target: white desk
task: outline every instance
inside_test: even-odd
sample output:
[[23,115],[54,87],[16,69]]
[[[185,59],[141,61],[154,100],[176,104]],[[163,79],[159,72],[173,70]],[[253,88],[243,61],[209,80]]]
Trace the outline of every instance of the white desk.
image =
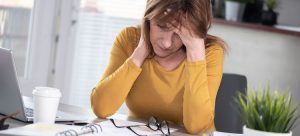
[[[80,107],[63,104],[60,104],[59,106],[59,110],[72,113],[73,114],[79,115],[83,117],[88,118],[88,122],[100,122],[104,120],[105,119],[99,119],[93,114],[92,110],[83,108]],[[118,114],[114,114],[116,115],[111,116],[111,118],[115,119],[131,121],[142,122],[146,122],[145,120],[129,117],[126,115]],[[186,134],[184,129],[183,127],[178,125],[170,124],[170,127],[178,129],[178,131],[172,133],[172,136],[191,136],[193,135]],[[29,124],[27,123],[26,123],[12,119],[8,119],[5,124],[9,124],[11,128],[23,126]],[[228,134],[224,134],[226,135],[219,135],[222,136],[231,136]],[[199,136],[202,134],[198,134]]]
[[[64,104],[60,103],[59,107],[57,108],[61,111],[66,112],[77,115],[81,116],[86,119],[91,120],[93,120],[97,118],[93,113],[92,111],[87,109],[75,106]],[[17,120],[11,119],[7,119],[5,122],[11,126],[8,128],[11,128],[23,126],[29,124],[29,123],[22,122]],[[3,116],[1,115],[0,115],[1,118]],[[26,97],[25,99],[27,99]]]

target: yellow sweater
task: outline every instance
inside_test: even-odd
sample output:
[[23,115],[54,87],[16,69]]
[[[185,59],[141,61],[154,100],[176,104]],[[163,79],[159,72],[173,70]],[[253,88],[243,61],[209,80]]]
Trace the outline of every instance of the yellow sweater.
[[206,48],[206,61],[189,62],[185,60],[175,69],[171,71],[167,71],[152,59],[146,59],[140,69],[135,65],[130,58],[129,58],[138,44],[140,33],[140,29],[133,27],[129,27],[122,30],[115,40],[112,48],[108,65],[102,77],[93,90],[91,97],[91,103],[94,113],[101,118],[105,118],[115,113],[125,100],[131,116],[135,116],[145,118],[152,116],[177,123],[183,124],[186,130],[190,133],[198,133],[204,130],[214,130],[214,116],[215,100],[221,79],[223,67],[223,49],[219,45],[214,44]]

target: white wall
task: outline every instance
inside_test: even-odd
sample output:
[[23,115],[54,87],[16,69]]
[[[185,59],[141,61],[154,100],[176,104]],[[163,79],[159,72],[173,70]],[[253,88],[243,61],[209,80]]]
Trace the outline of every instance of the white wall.
[[[211,34],[216,35],[221,37],[229,44],[230,48],[228,54],[225,58],[224,72],[243,74],[247,77],[249,87],[256,87],[260,84],[261,85],[266,85],[268,81],[270,81],[271,89],[277,88],[282,89],[288,88],[291,92],[293,98],[295,102],[299,102],[300,98],[300,37],[285,35],[281,34],[262,31],[216,24],[214,24],[210,32]],[[300,126],[298,126],[298,130],[295,129],[293,133],[295,135],[300,135]]]
[[278,6],[275,10],[279,12],[278,21],[279,24],[284,25],[300,26],[300,19],[299,15],[300,11],[299,5],[300,7],[300,0],[277,0],[279,1],[279,5]]

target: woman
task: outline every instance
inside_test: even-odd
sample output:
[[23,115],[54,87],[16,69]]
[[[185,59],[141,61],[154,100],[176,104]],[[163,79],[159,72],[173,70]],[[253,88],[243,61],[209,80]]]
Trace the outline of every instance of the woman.
[[221,79],[222,75],[224,44],[221,39],[207,34],[211,24],[212,19],[211,4],[209,0],[148,0],[144,16],[141,27],[130,27],[123,29],[117,37],[112,48],[109,63],[100,81],[98,82],[91,95],[91,102],[94,113],[101,118],[105,118],[115,113],[125,100],[131,116],[146,118],[153,116],[177,123],[183,124],[188,133],[195,134],[205,130],[214,130],[214,114],[215,100]]

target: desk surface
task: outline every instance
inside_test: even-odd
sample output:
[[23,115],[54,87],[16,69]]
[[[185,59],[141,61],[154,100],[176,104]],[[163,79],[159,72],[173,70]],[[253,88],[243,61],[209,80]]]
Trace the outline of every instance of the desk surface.
[[[59,110],[66,112],[68,112],[74,114],[79,115],[88,119],[87,122],[100,122],[105,120],[103,119],[99,119],[93,114],[92,110],[87,109],[75,106],[68,105],[64,104],[60,104],[59,106]],[[141,122],[145,122],[145,120],[129,117],[126,115],[119,114],[117,113],[110,117],[110,118],[122,120],[132,121]],[[185,131],[183,127],[178,125],[171,124],[170,127],[178,129],[178,131],[172,133],[173,136],[192,136],[190,135],[185,133]],[[5,122],[10,125],[10,128],[19,127],[29,124],[27,123],[26,123],[12,119],[9,119]],[[201,135],[200,133],[199,136]]]

